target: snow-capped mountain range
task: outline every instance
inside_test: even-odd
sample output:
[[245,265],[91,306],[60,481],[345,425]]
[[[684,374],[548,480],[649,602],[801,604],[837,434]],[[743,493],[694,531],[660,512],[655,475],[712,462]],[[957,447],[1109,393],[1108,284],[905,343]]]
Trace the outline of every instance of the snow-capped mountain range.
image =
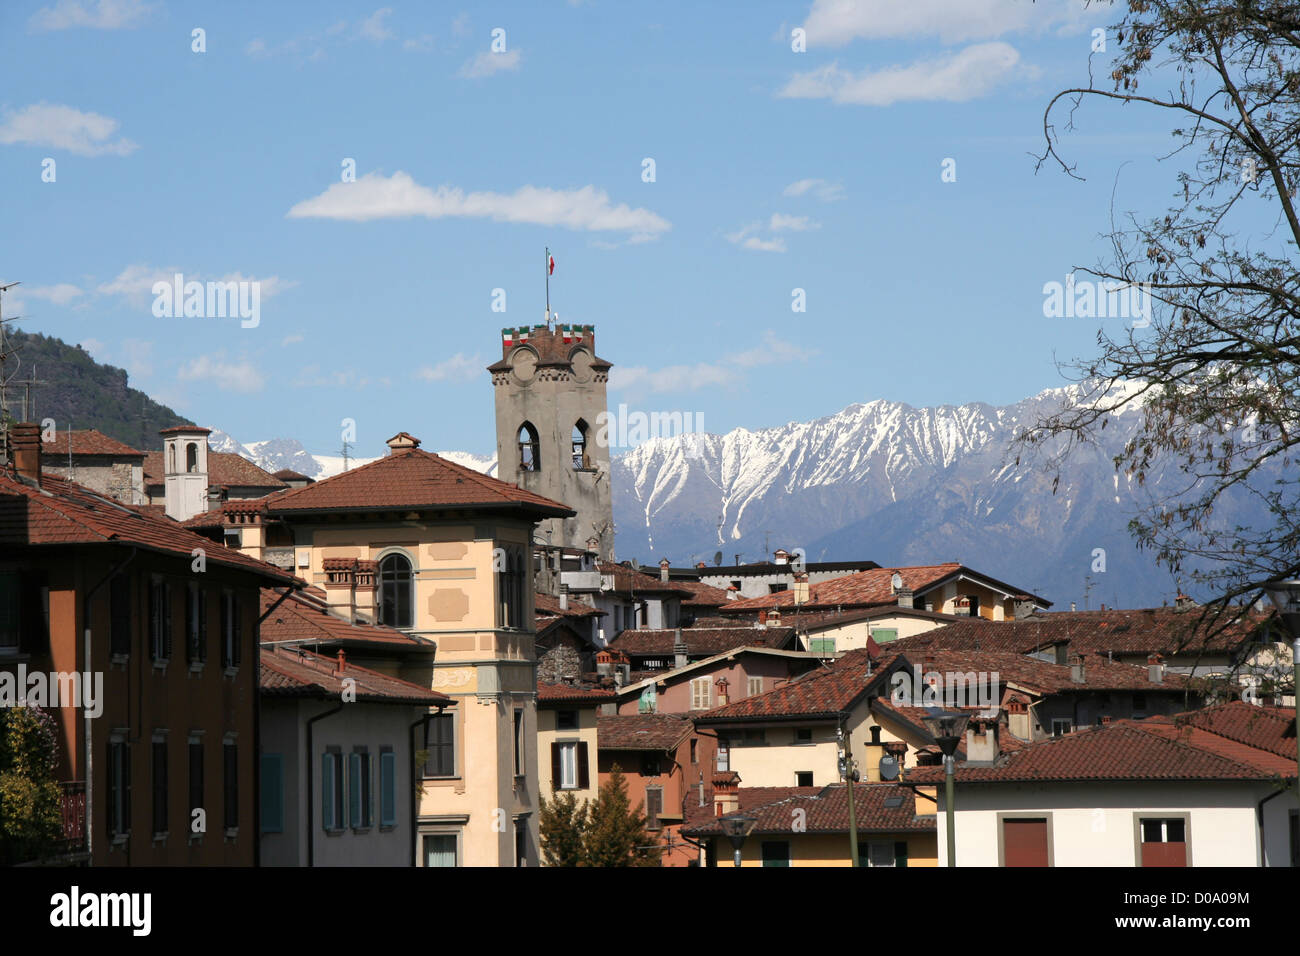
[[[1150,473],[1143,490],[1115,470],[1112,459],[1141,418],[1131,409],[1112,417],[1102,445],[1076,450],[1054,494],[1051,476],[1036,462],[1015,463],[1007,449],[1016,432],[1079,393],[1073,386],[1048,390],[1012,405],[997,408],[983,403],[920,409],[883,399],[856,404],[816,421],[710,435],[652,439],[613,458],[611,465],[617,556],[653,564],[666,555],[676,566],[701,561],[760,561],[775,548],[803,549],[809,561],[868,559],[889,566],[957,561],[1054,602],[1056,606],[1157,606],[1174,598],[1180,584],[1134,547],[1126,528],[1142,496],[1158,492],[1167,475]],[[342,457],[310,455],[297,440],[279,439],[242,445],[221,432],[212,433],[213,447],[243,454],[271,472],[286,467],[320,479],[342,471]],[[460,463],[495,476],[495,456],[439,452]]]

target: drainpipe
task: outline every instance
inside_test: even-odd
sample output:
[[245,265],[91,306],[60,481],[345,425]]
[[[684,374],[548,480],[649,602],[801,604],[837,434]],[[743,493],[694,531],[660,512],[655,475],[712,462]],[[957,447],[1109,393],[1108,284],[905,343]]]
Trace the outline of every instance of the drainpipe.
[[[93,755],[92,721],[83,706],[83,730],[85,757],[85,792],[84,825],[86,840],[86,849],[89,865],[93,865]],[[82,619],[83,625],[83,660],[87,675],[91,674],[92,636],[90,612],[92,598],[99,589],[119,574],[136,556],[138,548],[133,547],[129,555],[83,595]],[[128,696],[127,707],[128,721],[130,701]]]
[[314,723],[334,715],[341,711],[345,704],[341,700],[337,706],[312,718],[307,721],[307,831],[308,867],[314,866],[314,752]]

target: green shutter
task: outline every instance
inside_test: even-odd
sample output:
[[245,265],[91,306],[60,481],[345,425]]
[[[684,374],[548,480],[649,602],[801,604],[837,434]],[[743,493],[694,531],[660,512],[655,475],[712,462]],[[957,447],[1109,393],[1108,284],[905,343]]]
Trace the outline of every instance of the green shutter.
[[879,628],[871,631],[871,637],[878,645],[896,640],[898,636],[898,632],[896,628]]
[[390,751],[380,753],[381,824],[383,826],[395,826],[397,821],[396,794],[396,754]]
[[334,796],[334,785],[335,763],[333,754],[325,753],[322,757],[322,825],[324,829],[329,830],[333,828],[335,819]]
[[261,833],[283,833],[284,823],[284,798],[283,757],[279,754],[263,754],[261,760]]
[[351,753],[349,757],[349,787],[350,819],[352,828],[360,828],[362,824],[361,788],[362,784],[361,762],[360,753]]

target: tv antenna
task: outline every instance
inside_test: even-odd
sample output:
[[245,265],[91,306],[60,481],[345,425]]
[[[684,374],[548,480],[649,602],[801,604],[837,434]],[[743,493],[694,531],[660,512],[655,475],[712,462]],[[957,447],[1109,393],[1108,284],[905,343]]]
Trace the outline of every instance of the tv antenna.
[[21,359],[12,374],[6,374],[6,369],[10,355],[17,355],[10,348],[5,323],[14,319],[4,319],[3,314],[3,294],[21,283],[17,281],[0,286],[0,421],[8,421],[10,417],[6,387],[9,381],[17,375],[18,369],[21,365]]

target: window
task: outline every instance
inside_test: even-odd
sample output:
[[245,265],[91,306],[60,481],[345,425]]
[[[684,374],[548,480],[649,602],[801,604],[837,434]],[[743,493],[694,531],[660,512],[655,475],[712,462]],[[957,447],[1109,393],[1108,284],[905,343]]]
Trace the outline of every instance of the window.
[[187,660],[191,664],[200,663],[206,660],[207,641],[206,636],[206,591],[197,583],[191,581],[186,592]]
[[720,772],[725,772],[729,771],[729,742],[723,738],[718,738],[716,750],[716,769]]
[[643,689],[638,702],[638,712],[644,714],[652,714],[657,712],[657,690],[655,684],[650,684]]
[[224,671],[239,667],[241,655],[241,603],[237,594],[231,590],[224,590],[222,594],[221,613],[221,663]]
[[559,790],[576,789],[585,789],[590,787],[588,746],[585,741],[552,743],[552,787]]
[[457,838],[455,834],[427,834],[423,836],[424,862],[425,867],[457,867]]
[[188,754],[189,758],[188,773],[188,781],[190,818],[192,822],[194,810],[204,808],[205,803],[204,794],[204,748],[201,739],[190,737],[188,744]]
[[[110,581],[110,656],[128,656],[131,649],[131,628],[132,624],[131,603],[131,589],[130,576],[121,573]],[[0,636],[0,646],[4,639]]]
[[408,628],[413,626],[413,576],[411,563],[404,555],[393,553],[382,558],[379,567],[379,600],[380,622],[392,627]]
[[382,749],[380,753],[380,826],[386,828],[396,826],[397,822],[396,791],[396,754],[390,749]]
[[1139,820],[1140,846],[1140,865],[1144,867],[1187,867],[1187,820],[1183,817],[1166,818],[1144,818]]
[[768,587],[769,594],[781,593],[788,590],[788,585],[784,583],[777,583],[773,584],[769,584]]
[[660,817],[663,812],[663,789],[659,787],[647,787],[645,793],[645,801],[646,829],[652,831],[661,829]]
[[692,738],[689,742],[689,760],[690,764],[694,765],[698,763],[697,748],[698,739]]
[[813,732],[811,728],[797,728],[794,732],[794,744],[810,744],[814,741],[812,736]]
[[364,829],[373,826],[373,796],[370,753],[364,750],[357,750],[349,755],[349,791],[350,821],[352,829]]
[[747,696],[755,696],[763,693],[763,677],[747,677]]
[[1068,718],[1052,718],[1051,723],[1051,737],[1059,737],[1070,733],[1074,730],[1072,720]]
[[822,657],[833,657],[836,652],[836,637],[809,637],[809,651],[812,653]]
[[1050,865],[1048,822],[1046,818],[1003,818],[1002,823],[1002,849],[1003,865],[1007,867],[1046,867]]
[[176,449],[175,444],[168,445],[168,458],[169,466],[167,470],[168,475],[177,473],[176,460]]
[[528,854],[527,850],[528,840],[527,824],[526,820],[515,820],[515,867],[524,867],[528,866]]
[[343,754],[337,750],[329,750],[322,754],[322,782],[321,786],[322,808],[322,827],[327,831],[341,831],[344,827],[344,791]]
[[691,710],[702,710],[709,709],[712,705],[712,679],[708,677],[701,677],[690,681],[691,695]]
[[643,753],[641,760],[641,775],[649,777],[658,777],[661,773],[661,756],[657,753],[649,752],[651,753]]
[[739,579],[731,581],[731,587],[735,588],[738,591],[740,591],[742,582]]
[[501,555],[496,576],[498,606],[497,627],[524,628],[525,590],[527,578],[528,562],[522,549],[517,547],[505,547],[500,549]]
[[534,426],[529,422],[523,422],[517,434],[519,454],[519,467],[520,471],[535,472],[541,471],[538,434]]
[[578,712],[575,710],[558,710],[556,718],[557,730],[578,730]]
[[969,604],[969,615],[972,617],[978,617],[980,614],[980,599],[978,595],[972,594],[967,596]]
[[640,627],[644,628],[648,627],[648,601],[642,601],[639,606],[639,619]]
[[813,778],[814,776],[812,771],[800,771],[795,774],[796,780],[795,785],[798,787],[814,787]]
[[1134,693],[1132,699],[1132,708],[1134,712],[1134,717],[1140,713],[1145,712],[1147,705],[1146,697],[1145,693]]
[[171,643],[171,623],[170,590],[168,583],[158,576],[151,578],[149,613],[150,617],[151,657],[154,662],[165,662],[170,659]]
[[261,833],[282,833],[284,828],[284,791],[283,754],[269,753],[261,755],[261,806]]
[[885,643],[896,640],[898,636],[898,632],[897,628],[876,628],[871,630],[870,635],[873,640],[878,644]]
[[198,469],[197,464],[197,445],[194,443],[188,443],[186,449],[186,469],[187,473],[197,473]]
[[427,752],[424,775],[429,778],[454,777],[456,773],[455,764],[455,717],[451,714],[440,713],[431,717],[426,725],[425,748]]
[[108,822],[110,835],[114,837],[125,837],[130,831],[131,818],[130,797],[130,746],[122,736],[110,738],[108,756]]
[[524,714],[522,710],[516,709],[513,713],[513,736],[514,772],[516,777],[524,776],[524,755],[523,722]]
[[167,803],[168,785],[167,746],[166,737],[155,736],[152,741],[152,828],[155,836],[166,834],[168,830],[168,810]]
[[579,419],[574,426],[572,436],[572,461],[574,470],[586,469],[590,467],[587,449],[587,439],[589,427],[584,420]]
[[763,867],[790,867],[790,860],[789,843],[785,841],[763,841],[761,846],[762,862]]
[[224,823],[224,827],[228,831],[237,829],[239,820],[238,807],[239,792],[238,785],[238,756],[237,745],[234,741],[226,740],[223,744]]
[[907,867],[907,841],[873,841],[859,843],[859,867]]

